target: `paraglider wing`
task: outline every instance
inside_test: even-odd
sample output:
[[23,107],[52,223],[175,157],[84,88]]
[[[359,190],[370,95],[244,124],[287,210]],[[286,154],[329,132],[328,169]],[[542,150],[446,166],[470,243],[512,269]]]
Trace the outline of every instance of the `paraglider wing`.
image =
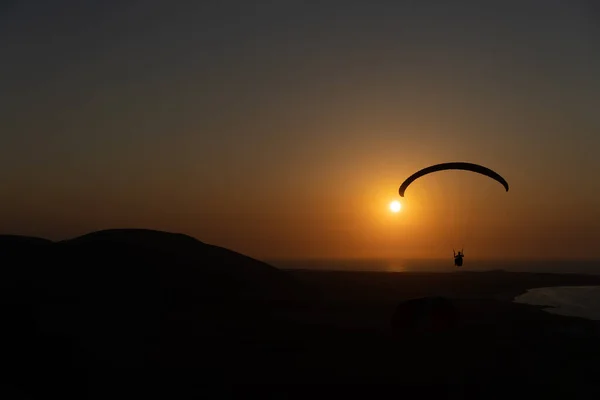
[[504,186],[505,190],[509,191],[509,186],[506,180],[496,172],[486,167],[476,164],[464,162],[451,162],[447,163],[443,163],[430,166],[422,169],[413,174],[402,183],[399,189],[400,196],[403,197],[406,190],[411,183],[417,179],[423,176],[434,172],[446,170],[463,170],[475,172],[489,177],[497,181]]

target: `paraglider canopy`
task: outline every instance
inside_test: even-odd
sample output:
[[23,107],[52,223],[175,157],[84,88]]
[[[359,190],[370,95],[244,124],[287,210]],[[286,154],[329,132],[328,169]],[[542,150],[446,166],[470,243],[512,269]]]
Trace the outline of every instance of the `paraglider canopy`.
[[422,169],[409,176],[401,185],[399,189],[399,193],[401,197],[404,197],[405,191],[413,181],[425,175],[435,172],[446,170],[461,170],[470,171],[490,177],[498,182],[508,191],[509,187],[508,182],[500,175],[496,172],[486,167],[477,164],[464,162],[450,162],[448,163],[443,163],[430,166]]

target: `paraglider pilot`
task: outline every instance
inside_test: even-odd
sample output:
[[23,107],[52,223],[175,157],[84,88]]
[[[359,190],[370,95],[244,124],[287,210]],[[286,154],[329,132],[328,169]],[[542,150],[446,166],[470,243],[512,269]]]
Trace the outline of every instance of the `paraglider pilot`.
[[454,255],[454,262],[455,266],[460,267],[461,267],[463,263],[463,259],[464,255],[461,249],[457,254],[454,249],[453,251]]

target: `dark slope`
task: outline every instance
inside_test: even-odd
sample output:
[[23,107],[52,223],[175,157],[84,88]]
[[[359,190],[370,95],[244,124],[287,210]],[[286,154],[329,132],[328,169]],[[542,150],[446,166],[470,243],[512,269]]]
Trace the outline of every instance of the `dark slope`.
[[4,274],[10,271],[17,273],[17,268],[12,268],[17,264],[22,265],[36,260],[40,256],[42,252],[50,248],[54,243],[49,240],[41,238],[16,235],[0,235],[0,255],[2,262],[2,270]]
[[[257,260],[223,248],[206,244],[188,236],[148,230],[127,229],[102,231],[55,243],[32,240],[5,240],[0,243],[0,252],[13,255],[3,261],[3,270],[18,271],[0,283],[4,321],[2,357],[3,370],[13,371],[4,377],[5,381],[33,394],[67,388],[75,398],[86,398],[78,392],[89,390],[89,370],[119,367],[195,366],[205,372],[208,382],[215,376],[224,376],[228,360],[235,358],[239,364],[257,355],[246,350],[248,342],[267,342],[281,324],[274,317],[295,304],[302,295],[300,288],[288,274]],[[115,390],[119,373],[110,372],[111,383],[105,385]]]
[[35,237],[26,236],[18,235],[0,235],[0,245],[4,250],[10,247],[16,247],[21,246],[25,247],[27,246],[46,245],[54,243],[47,239]]
[[0,289],[17,288],[21,285],[29,283],[35,279],[36,271],[36,265],[41,261],[43,262],[42,254],[47,252],[53,242],[49,240],[35,237],[22,236],[16,235],[0,235]]
[[55,247],[53,256],[61,260],[67,273],[92,279],[86,283],[94,285],[102,284],[116,287],[149,285],[169,289],[184,288],[193,289],[197,295],[220,295],[227,296],[235,294],[259,297],[271,300],[276,297],[289,295],[294,282],[286,273],[262,262],[224,248],[206,244],[187,235],[140,229],[116,229],[96,232],[58,243]]

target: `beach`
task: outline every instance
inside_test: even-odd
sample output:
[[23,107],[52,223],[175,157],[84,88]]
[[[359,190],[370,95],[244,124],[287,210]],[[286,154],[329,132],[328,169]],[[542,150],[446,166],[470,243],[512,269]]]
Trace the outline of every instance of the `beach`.
[[559,287],[547,287],[530,289],[525,293],[516,297],[515,302],[519,303],[543,306],[545,311],[560,315],[579,317],[594,320],[600,320],[600,286],[563,286]]

